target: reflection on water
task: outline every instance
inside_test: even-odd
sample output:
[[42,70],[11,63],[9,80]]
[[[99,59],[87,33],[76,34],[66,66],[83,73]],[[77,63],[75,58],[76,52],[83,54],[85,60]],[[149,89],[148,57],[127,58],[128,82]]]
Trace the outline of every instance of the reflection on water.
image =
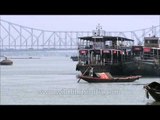
[[77,84],[78,78],[77,80],[76,76],[80,72],[75,71],[77,62],[73,62],[70,57],[66,57],[66,54],[74,55],[72,53],[60,52],[60,53],[56,52],[46,52],[48,53],[40,52],[29,52],[28,51],[26,55],[25,52],[19,53],[7,53],[7,55],[14,58],[18,56],[19,57],[28,57],[28,56],[41,58],[39,59],[13,59],[14,65],[12,66],[0,66],[1,78],[1,104],[36,104],[41,105],[45,104],[50,105],[93,105],[145,105],[154,104],[159,105],[159,103],[151,103],[154,101],[151,97],[148,99],[146,98],[144,89],[143,88],[144,85],[154,81],[160,82],[160,78],[143,78],[143,77],[136,81],[128,83],[88,83],[82,80]]

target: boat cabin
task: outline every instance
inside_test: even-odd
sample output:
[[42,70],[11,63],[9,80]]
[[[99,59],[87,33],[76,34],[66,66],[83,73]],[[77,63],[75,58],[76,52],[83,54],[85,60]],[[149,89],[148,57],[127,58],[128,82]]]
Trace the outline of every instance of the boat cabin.
[[160,38],[158,37],[152,36],[154,37],[146,37],[144,38],[144,42],[143,55],[144,59],[160,59]]
[[158,37],[152,36],[154,37],[145,37],[144,40],[144,46],[132,46],[132,51],[134,58],[136,58],[138,60],[150,60],[154,61],[156,59],[160,59],[160,38]]
[[145,37],[144,40],[144,47],[153,47],[160,48],[160,38],[158,37],[152,36],[154,37]]
[[134,40],[122,37],[116,36],[107,36],[105,35],[106,33],[102,28],[101,26],[97,26],[96,31],[95,29],[92,33],[94,34],[91,36],[89,36],[79,37],[79,48],[78,46],[79,52],[79,61],[80,65],[83,61],[83,64],[101,64],[99,65],[108,64],[114,64],[124,61],[130,60],[131,56],[131,50],[134,43]]

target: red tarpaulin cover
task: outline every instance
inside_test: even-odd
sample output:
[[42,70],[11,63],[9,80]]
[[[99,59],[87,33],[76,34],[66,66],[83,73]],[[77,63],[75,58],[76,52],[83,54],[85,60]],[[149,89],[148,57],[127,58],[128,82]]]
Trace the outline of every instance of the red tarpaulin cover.
[[87,54],[87,51],[86,50],[82,50],[81,49],[80,54]]
[[150,52],[151,50],[151,48],[143,48],[144,52]]
[[110,51],[108,50],[104,50],[103,53],[110,53]]

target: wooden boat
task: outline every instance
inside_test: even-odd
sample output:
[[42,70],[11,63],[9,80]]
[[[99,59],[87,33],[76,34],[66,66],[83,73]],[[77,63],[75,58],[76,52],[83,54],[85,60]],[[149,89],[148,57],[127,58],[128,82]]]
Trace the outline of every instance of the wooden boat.
[[78,61],[79,57],[78,59],[78,56],[71,56],[70,58],[74,61]]
[[152,96],[155,101],[160,101],[160,83],[156,82],[152,82],[152,83],[145,85],[144,88],[146,91],[146,96],[149,100],[149,94]]
[[139,79],[140,78],[142,77],[140,76],[135,76],[121,77],[113,77],[108,73],[104,73],[107,74],[108,77],[106,78],[96,77],[98,76],[95,77],[82,75],[76,76],[80,79],[78,80],[82,79],[86,81],[92,83],[90,82],[96,83],[100,82],[98,83],[106,82],[132,82]]
[[0,65],[12,65],[13,63],[13,61],[9,60],[6,56],[5,59],[0,62]]

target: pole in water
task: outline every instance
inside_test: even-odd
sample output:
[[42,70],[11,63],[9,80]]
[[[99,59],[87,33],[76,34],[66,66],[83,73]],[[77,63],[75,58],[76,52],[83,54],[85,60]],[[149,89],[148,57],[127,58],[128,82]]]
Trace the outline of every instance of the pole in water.
[[[86,70],[82,75],[82,76],[87,72],[90,67],[90,65]],[[82,79],[81,78],[76,82],[80,83],[78,82]]]

